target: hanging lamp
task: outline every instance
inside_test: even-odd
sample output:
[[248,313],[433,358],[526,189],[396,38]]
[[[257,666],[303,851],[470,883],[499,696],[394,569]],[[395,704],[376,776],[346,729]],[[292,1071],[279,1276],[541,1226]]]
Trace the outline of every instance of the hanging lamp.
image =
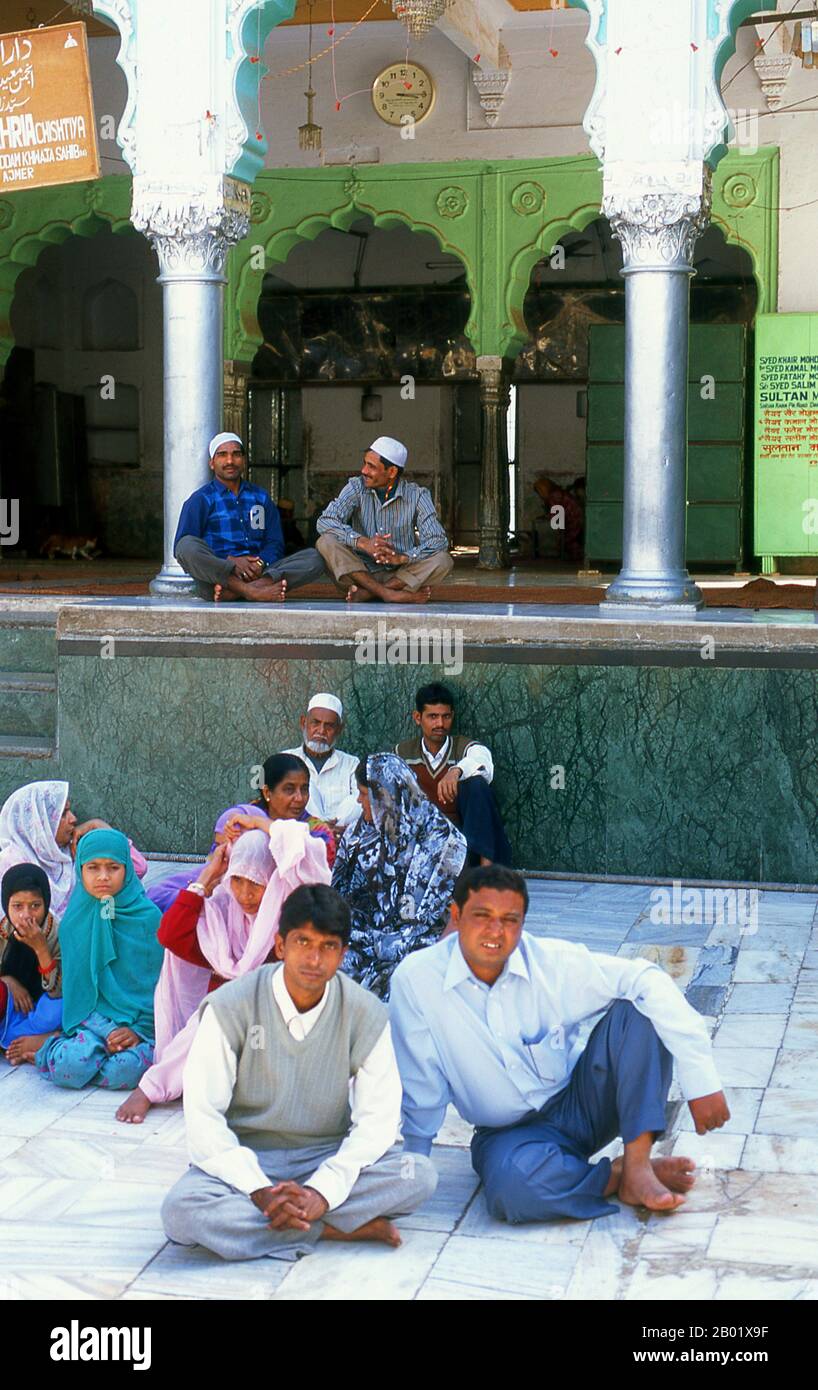
[[322,127],[313,121],[313,105],[316,94],[312,84],[312,9],[314,0],[309,0],[309,42],[308,57],[309,85],[304,94],[307,99],[307,122],[298,128],[300,149],[321,151],[322,146]]
[[398,19],[406,23],[409,34],[414,38],[420,38],[430,31],[451,5],[454,0],[392,0],[392,9]]

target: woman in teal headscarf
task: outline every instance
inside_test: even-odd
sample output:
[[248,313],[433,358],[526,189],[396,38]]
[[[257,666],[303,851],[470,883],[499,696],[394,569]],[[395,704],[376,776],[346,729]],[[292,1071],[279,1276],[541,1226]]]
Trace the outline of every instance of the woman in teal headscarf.
[[119,831],[103,829],[88,832],[78,843],[76,858],[77,880],[60,927],[63,974],[63,1031],[47,1040],[36,1054],[35,1063],[40,1074],[65,1087],[78,1088],[91,1084],[114,1089],[133,1089],[152,1062],[155,1033],[152,1001],[164,954],[156,938],[161,914],[148,898],[133,868],[128,841]]

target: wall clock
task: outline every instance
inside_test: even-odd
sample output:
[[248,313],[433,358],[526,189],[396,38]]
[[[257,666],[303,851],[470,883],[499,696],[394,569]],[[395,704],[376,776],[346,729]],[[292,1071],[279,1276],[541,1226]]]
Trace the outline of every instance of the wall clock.
[[405,117],[411,116],[417,124],[429,114],[435,102],[435,84],[430,74],[415,62],[398,61],[384,68],[375,78],[372,88],[372,102],[377,115],[389,125],[398,126],[407,124]]

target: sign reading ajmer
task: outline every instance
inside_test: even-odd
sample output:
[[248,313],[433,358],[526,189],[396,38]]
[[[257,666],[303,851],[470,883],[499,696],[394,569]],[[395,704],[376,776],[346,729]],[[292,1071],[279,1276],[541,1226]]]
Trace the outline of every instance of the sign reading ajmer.
[[0,186],[4,191],[89,180],[99,178],[99,164],[90,80],[85,26],[78,23],[0,35]]

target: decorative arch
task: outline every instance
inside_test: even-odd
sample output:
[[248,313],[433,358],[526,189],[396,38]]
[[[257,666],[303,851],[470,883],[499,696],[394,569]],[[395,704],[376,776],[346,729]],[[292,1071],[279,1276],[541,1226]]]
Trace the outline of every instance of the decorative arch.
[[136,234],[130,221],[131,181],[126,175],[113,175],[93,182],[30,190],[0,200],[0,368],[4,368],[14,343],[10,314],[17,278],[23,270],[36,264],[42,251],[49,245],[60,244],[72,235],[91,237],[101,233]]
[[230,0],[228,7],[228,73],[232,81],[239,121],[232,129],[228,129],[225,167],[228,174],[252,185],[264,165],[268,144],[263,128],[258,131],[262,138],[257,139],[257,129],[260,85],[268,71],[261,59],[265,41],[274,27],[293,16],[297,0]]
[[[465,331],[477,355],[514,356],[527,339],[522,309],[532,268],[570,230],[581,230],[601,214],[602,176],[597,160],[591,155],[538,161],[505,161],[496,165],[475,161],[430,165],[373,166],[360,169],[268,170],[259,175],[254,188],[249,236],[230,252],[225,358],[250,362],[262,341],[256,313],[265,269],[284,261],[297,242],[313,239],[328,225],[345,231],[364,213],[378,226],[401,225],[433,235],[443,250],[463,261],[471,296],[471,312]],[[778,149],[769,147],[748,155],[738,150],[727,155],[714,174],[713,217],[728,238],[750,253],[759,287],[759,312],[774,310],[777,300],[778,224]]]
[[225,358],[250,361],[263,340],[256,315],[263,277],[270,265],[282,263],[297,242],[312,240],[329,225],[345,232],[361,216],[369,216],[377,227],[402,226],[434,236],[443,251],[462,260],[472,298],[471,314],[465,330],[477,351],[478,318],[475,307],[481,226],[480,177],[474,165],[452,165],[420,166],[376,166],[370,169],[292,171],[267,170],[257,177],[253,192],[249,237],[230,251],[228,270],[231,308],[226,317]]

